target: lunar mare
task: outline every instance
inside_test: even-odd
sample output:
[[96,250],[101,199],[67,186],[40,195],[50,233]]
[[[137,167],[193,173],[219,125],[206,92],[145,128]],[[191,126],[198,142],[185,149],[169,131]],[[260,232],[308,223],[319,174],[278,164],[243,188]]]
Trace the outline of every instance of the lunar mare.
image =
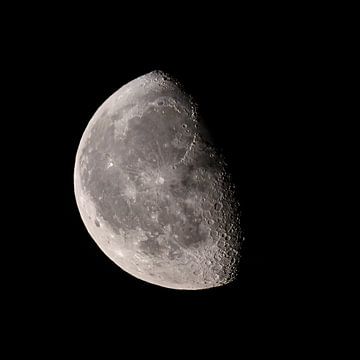
[[160,71],[154,71],[129,82],[118,90],[103,103],[91,119],[82,136],[76,156],[74,175],[75,196],[82,219],[89,233],[103,252],[122,269],[136,277],[153,284],[176,289],[203,289],[222,285],[234,280],[240,255],[240,240],[239,205],[235,195],[235,188],[224,157],[213,144],[204,123],[198,114],[197,106],[176,81]]

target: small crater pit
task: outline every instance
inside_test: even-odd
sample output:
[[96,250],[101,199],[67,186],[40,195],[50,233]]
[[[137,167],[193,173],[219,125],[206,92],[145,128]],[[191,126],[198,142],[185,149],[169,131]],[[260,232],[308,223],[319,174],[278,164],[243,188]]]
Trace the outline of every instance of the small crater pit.
[[220,211],[222,207],[222,204],[217,202],[217,203],[214,204],[214,210],[216,211]]

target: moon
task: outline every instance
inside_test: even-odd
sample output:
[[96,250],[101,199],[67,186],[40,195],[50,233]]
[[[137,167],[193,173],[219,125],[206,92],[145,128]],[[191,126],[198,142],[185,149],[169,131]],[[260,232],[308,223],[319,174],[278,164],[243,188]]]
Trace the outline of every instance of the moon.
[[112,94],[97,110],[86,127],[77,150],[74,173],[74,186],[76,202],[82,219],[89,233],[102,251],[123,270],[137,278],[152,284],[174,289],[194,290],[215,287],[229,283],[236,278],[241,248],[240,207],[235,195],[236,189],[224,156],[214,144],[205,123],[199,114],[197,104],[184,90],[181,84],[168,75],[160,71],[153,71],[131,81]]

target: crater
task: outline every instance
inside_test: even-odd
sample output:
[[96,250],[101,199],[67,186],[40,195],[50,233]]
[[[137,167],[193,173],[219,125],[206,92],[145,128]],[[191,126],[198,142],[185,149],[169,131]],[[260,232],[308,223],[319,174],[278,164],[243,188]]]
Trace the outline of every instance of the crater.
[[221,210],[222,206],[222,204],[217,202],[217,203],[214,204],[214,208],[216,212],[217,211]]

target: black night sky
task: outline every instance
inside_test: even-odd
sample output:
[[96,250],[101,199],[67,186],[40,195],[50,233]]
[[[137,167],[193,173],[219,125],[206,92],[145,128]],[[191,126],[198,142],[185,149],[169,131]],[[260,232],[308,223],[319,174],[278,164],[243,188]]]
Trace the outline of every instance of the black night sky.
[[[299,101],[299,87],[295,86],[306,76],[306,59],[293,45],[297,40],[297,34],[288,35],[282,28],[242,24],[233,16],[229,21],[187,25],[165,18],[157,26],[135,29],[126,23],[95,25],[91,20],[80,22],[70,17],[44,21],[19,35],[11,43],[16,55],[12,65],[20,76],[17,93],[21,92],[21,111],[26,110],[21,119],[25,123],[21,135],[26,148],[21,181],[26,180],[26,211],[31,213],[28,222],[18,230],[27,232],[21,242],[21,260],[11,270],[16,301],[29,325],[38,322],[47,330],[66,325],[70,330],[75,323],[82,329],[99,322],[105,327],[123,323],[124,319],[146,319],[147,323],[171,323],[173,319],[186,326],[190,318],[205,327],[215,318],[223,325],[233,321],[237,324],[279,311],[294,295],[290,290],[294,282],[291,272],[300,235],[294,226],[293,204],[302,194],[292,181],[302,177],[294,165],[299,161],[297,145],[306,126]],[[102,253],[85,229],[76,206],[73,188],[73,172],[76,150],[85,127],[95,111],[108,96],[130,80],[155,69],[165,71],[178,78],[199,103],[200,109],[218,143],[226,153],[239,189],[242,214],[242,226],[246,240],[243,247],[238,280],[224,287],[200,291],[177,291],[148,284],[125,273]]]

